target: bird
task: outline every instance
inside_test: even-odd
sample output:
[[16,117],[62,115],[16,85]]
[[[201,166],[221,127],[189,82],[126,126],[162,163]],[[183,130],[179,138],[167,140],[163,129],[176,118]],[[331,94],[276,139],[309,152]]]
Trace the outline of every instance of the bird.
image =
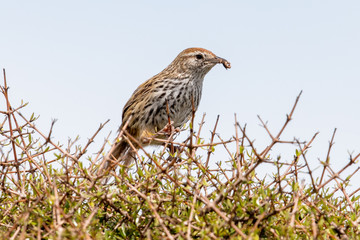
[[[201,97],[204,78],[207,73],[217,64],[222,64],[227,69],[231,68],[231,64],[226,59],[219,57],[210,51],[203,48],[187,48],[178,54],[176,58],[162,71],[141,84],[133,93],[125,105],[122,112],[122,123],[118,131],[124,130],[132,137],[128,138],[122,137],[115,142],[110,151],[106,154],[104,168],[110,167],[110,163],[121,160],[121,165],[128,166],[135,160],[133,148],[139,148],[139,143],[146,142],[143,140],[157,133],[168,125],[170,119],[174,128],[179,128],[185,124],[192,116],[193,109],[196,111],[199,105]],[[153,141],[150,145],[157,145]]]

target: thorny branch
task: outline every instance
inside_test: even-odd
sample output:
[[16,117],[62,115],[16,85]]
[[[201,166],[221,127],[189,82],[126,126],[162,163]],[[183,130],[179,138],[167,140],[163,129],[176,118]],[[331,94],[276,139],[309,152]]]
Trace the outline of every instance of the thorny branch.
[[[207,141],[202,137],[205,121],[205,113],[198,127],[194,126],[195,112],[194,106],[189,130],[181,132],[190,136],[183,142],[175,141],[170,116],[168,120],[171,131],[167,139],[159,138],[150,139],[165,145],[159,154],[152,153],[127,132],[125,123],[118,136],[127,139],[137,158],[136,168],[127,169],[121,165],[121,159],[111,161],[111,171],[101,171],[106,159],[104,155],[109,136],[100,147],[95,158],[85,157],[90,146],[109,120],[99,126],[83,147],[76,146],[76,140],[70,141],[66,147],[55,143],[51,136],[54,126],[53,120],[48,134],[42,133],[35,125],[36,118],[24,116],[20,111],[26,104],[16,108],[11,107],[4,69],[4,86],[0,87],[6,103],[6,109],[0,109],[0,113],[4,116],[0,126],[0,206],[0,227],[0,234],[6,238],[79,238],[89,239],[101,236],[128,238],[133,235],[138,238],[189,239],[207,237],[213,239],[238,237],[249,240],[255,235],[271,238],[278,238],[280,232],[291,238],[292,234],[301,236],[342,238],[346,235],[357,236],[360,216],[357,210],[359,205],[356,195],[360,188],[349,194],[346,188],[351,178],[357,174],[360,167],[356,167],[348,177],[341,176],[360,159],[360,154],[351,157],[342,169],[335,171],[330,164],[330,153],[333,146],[336,128],[333,133],[321,173],[311,170],[307,154],[318,132],[309,141],[291,140],[279,140],[292,118],[300,97],[300,93],[280,130],[275,134],[270,131],[267,123],[258,116],[260,122],[271,141],[264,149],[259,149],[235,116],[235,133],[231,138],[223,138],[217,131],[219,115]],[[269,154],[276,144],[286,144],[296,149],[297,154],[291,159],[274,158]],[[275,170],[264,175],[260,170],[260,166]],[[220,147],[226,150],[225,156],[217,154]],[[334,218],[342,218],[341,224],[334,225]],[[327,192],[332,183],[335,187],[332,193]],[[309,179],[309,183],[298,182],[305,177]],[[332,197],[336,193],[342,197],[336,200]],[[105,186],[103,180],[111,178]]]

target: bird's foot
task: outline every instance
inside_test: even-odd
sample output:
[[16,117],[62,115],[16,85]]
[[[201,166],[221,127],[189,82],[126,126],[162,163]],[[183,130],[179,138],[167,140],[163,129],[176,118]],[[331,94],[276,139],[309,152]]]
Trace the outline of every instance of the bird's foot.
[[168,137],[169,137],[174,134],[177,133],[178,133],[182,130],[178,127],[175,128],[173,125],[173,121],[171,121],[171,122],[167,124],[164,128],[159,131],[158,134],[167,136]]

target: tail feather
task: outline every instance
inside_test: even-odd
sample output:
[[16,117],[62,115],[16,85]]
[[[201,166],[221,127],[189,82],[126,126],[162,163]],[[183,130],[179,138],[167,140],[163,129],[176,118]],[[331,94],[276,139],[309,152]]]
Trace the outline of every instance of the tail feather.
[[119,163],[125,166],[129,166],[132,162],[134,159],[134,155],[132,150],[130,146],[126,140],[122,140],[120,141],[115,143],[105,157],[105,162],[104,169],[106,169],[112,166],[113,163],[114,165],[116,161],[120,160],[120,158],[122,158],[120,162]]

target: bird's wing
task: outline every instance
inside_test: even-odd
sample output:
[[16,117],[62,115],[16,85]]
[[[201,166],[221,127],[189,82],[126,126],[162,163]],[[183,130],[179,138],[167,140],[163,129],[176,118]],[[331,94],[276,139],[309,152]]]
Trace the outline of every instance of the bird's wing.
[[140,105],[146,103],[146,98],[149,98],[149,93],[151,92],[156,81],[155,76],[154,77],[148,80],[139,86],[134,92],[130,98],[125,105],[123,109],[122,116],[122,120],[124,124],[132,114],[136,111],[137,111],[141,110]]

